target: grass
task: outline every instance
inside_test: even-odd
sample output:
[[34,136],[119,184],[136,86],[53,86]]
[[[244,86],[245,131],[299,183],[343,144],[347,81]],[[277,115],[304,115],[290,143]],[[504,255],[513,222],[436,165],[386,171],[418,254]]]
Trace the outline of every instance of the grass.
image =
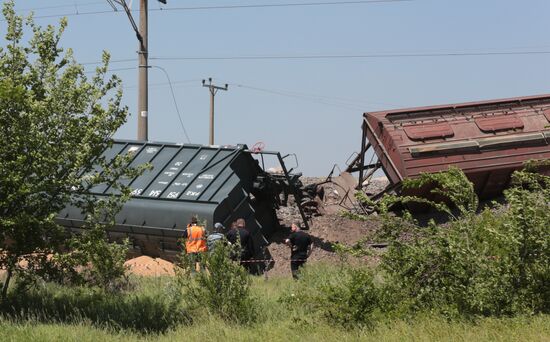
[[[65,288],[48,284],[33,293],[13,299],[11,309],[4,308],[4,318],[0,318],[0,341],[121,341],[171,341],[175,340],[196,341],[218,341],[222,340],[251,341],[263,340],[272,341],[473,341],[550,341],[550,316],[546,315],[531,317],[505,318],[485,318],[474,321],[448,321],[440,317],[430,316],[418,316],[411,320],[397,319],[380,321],[371,328],[362,330],[336,328],[300,308],[289,308],[278,301],[281,296],[293,290],[296,284],[289,278],[274,277],[267,280],[259,277],[253,279],[252,293],[260,299],[262,317],[257,323],[249,326],[229,324],[205,312],[197,314],[192,324],[178,316],[178,312],[167,297],[170,278],[135,278],[136,287],[120,298],[80,288]],[[331,271],[325,268],[323,272]]]
[[199,324],[188,326],[181,326],[164,334],[154,334],[146,335],[124,330],[116,330],[94,327],[89,323],[83,322],[76,324],[45,324],[0,322],[0,341],[68,341],[77,340],[81,342],[88,341],[172,341],[176,340],[197,341],[218,341],[222,340],[251,341],[261,340],[274,341],[420,341],[550,341],[550,318],[546,316],[539,316],[528,319],[484,319],[475,323],[450,323],[438,318],[424,318],[413,322],[397,321],[379,325],[371,331],[346,331],[323,325],[317,325],[312,322],[296,322],[283,318],[274,322],[267,322],[250,327],[243,327],[228,325],[216,319],[207,319]]
[[158,278],[156,279],[138,279],[135,289],[129,290],[122,294],[109,293],[96,288],[76,287],[67,287],[54,284],[39,284],[39,286],[24,293],[11,292],[7,301],[0,306],[0,314],[14,322],[23,323],[71,323],[78,324],[85,322],[98,327],[105,327],[115,331],[121,331],[125,330],[143,333],[161,333],[190,321],[180,304],[180,301],[170,289],[168,279]]

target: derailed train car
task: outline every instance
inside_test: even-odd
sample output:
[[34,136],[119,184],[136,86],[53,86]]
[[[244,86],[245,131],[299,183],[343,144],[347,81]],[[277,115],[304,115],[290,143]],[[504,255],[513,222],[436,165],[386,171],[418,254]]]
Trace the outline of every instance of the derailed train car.
[[[178,243],[192,216],[197,216],[210,230],[217,221],[227,227],[238,218],[244,218],[253,238],[257,256],[262,256],[269,238],[279,226],[275,210],[281,202],[281,197],[291,194],[299,198],[299,175],[289,173],[279,152],[249,151],[245,145],[231,146],[213,146],[189,145],[117,140],[104,154],[109,161],[119,154],[131,156],[130,168],[150,162],[153,168],[134,178],[121,181],[133,189],[131,199],[126,202],[116,217],[116,224],[108,229],[108,234],[112,240],[129,237],[136,253],[173,259],[178,250]],[[81,231],[86,218],[79,208],[68,206],[57,216],[57,222],[75,232]],[[262,157],[267,154],[275,156],[281,164],[282,173],[272,174],[265,172],[258,160],[254,158],[255,154]],[[103,183],[92,189],[92,194],[99,197],[117,194],[117,190]],[[301,207],[299,208],[306,225],[307,221]]]
[[[359,185],[381,167],[391,183],[386,190],[397,189],[404,179],[417,177],[421,172],[431,173],[445,170],[452,166],[460,168],[474,184],[476,192],[481,198],[489,198],[499,195],[509,182],[512,172],[519,169],[529,160],[543,160],[550,159],[550,95],[535,96],[427,107],[413,108],[365,113],[363,117],[361,148],[360,152],[348,168],[347,172],[359,172]],[[365,157],[370,149],[374,158]]]

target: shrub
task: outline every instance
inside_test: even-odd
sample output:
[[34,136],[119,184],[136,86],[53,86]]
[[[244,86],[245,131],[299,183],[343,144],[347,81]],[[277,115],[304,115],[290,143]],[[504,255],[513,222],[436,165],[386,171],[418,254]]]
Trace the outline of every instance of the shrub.
[[182,258],[182,269],[177,272],[177,280],[184,293],[184,300],[190,310],[197,312],[204,309],[218,316],[225,321],[232,323],[247,324],[254,322],[257,318],[258,304],[256,299],[250,293],[251,278],[247,271],[237,262],[231,260],[230,256],[235,254],[232,246],[219,245],[210,253],[200,254],[200,263],[203,268],[202,272],[193,273],[194,261],[184,254]]
[[[451,221],[444,225],[437,225],[432,221],[425,227],[420,227],[409,214],[399,218],[386,211],[383,215],[385,221],[382,236],[390,242],[388,250],[382,260],[382,268],[390,275],[386,281],[397,283],[410,299],[414,310],[427,309],[454,315],[513,315],[525,313],[550,313],[550,211],[548,205],[550,198],[546,192],[545,185],[550,183],[547,178],[524,171],[516,173],[513,177],[513,187],[505,192],[506,205],[494,204],[492,208],[476,212],[478,202],[471,185],[465,186],[467,179],[461,172],[454,171],[435,175],[424,175],[406,186],[421,186],[429,182],[437,186],[433,192],[447,195],[459,209],[459,215],[455,217],[454,210],[439,202],[435,207],[449,214]],[[415,198],[394,198],[387,201],[415,201]],[[430,202],[420,199],[424,203]]]
[[128,268],[124,265],[129,247],[129,242],[126,238],[121,244],[108,242],[104,228],[99,226],[85,231],[79,236],[73,239],[70,245],[72,252],[59,258],[70,264],[79,265],[84,265],[79,273],[80,280],[89,285],[94,286],[99,286],[106,290],[112,291],[120,289],[121,285],[128,282],[125,274]]
[[305,269],[295,288],[289,293],[281,297],[280,301],[286,304],[289,309],[302,308],[308,315],[313,313],[319,316],[329,324],[346,328],[371,326],[373,324],[375,311],[380,308],[381,288],[375,284],[372,270],[365,268],[358,268],[344,267],[327,270],[322,268],[310,269]]

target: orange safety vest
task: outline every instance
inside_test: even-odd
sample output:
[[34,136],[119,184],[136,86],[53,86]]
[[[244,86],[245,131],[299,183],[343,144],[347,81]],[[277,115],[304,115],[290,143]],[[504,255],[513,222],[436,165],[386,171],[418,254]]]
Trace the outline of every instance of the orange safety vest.
[[186,252],[189,253],[193,253],[206,252],[207,249],[205,231],[204,227],[195,225],[191,226],[188,226],[187,229]]

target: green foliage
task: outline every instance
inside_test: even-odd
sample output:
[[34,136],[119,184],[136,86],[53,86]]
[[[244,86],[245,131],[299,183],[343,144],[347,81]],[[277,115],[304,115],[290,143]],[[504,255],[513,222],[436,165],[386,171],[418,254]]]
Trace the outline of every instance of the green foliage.
[[250,292],[251,277],[248,273],[238,262],[231,260],[230,255],[238,255],[238,250],[234,251],[235,247],[221,244],[211,253],[204,253],[199,256],[202,272],[194,273],[195,260],[186,255],[182,255],[182,268],[177,273],[177,281],[184,294],[184,300],[190,310],[199,313],[204,310],[216,315],[225,321],[240,324],[251,324],[257,319],[257,300]]
[[285,316],[280,316],[270,321],[250,327],[234,326],[213,317],[195,325],[183,325],[161,334],[151,334],[145,335],[126,330],[116,331],[96,327],[85,321],[73,324],[63,324],[24,322],[13,322],[0,319],[0,340],[13,342],[40,341],[78,341],[82,342],[139,341],[169,342],[176,341],[256,341],[260,339],[267,341],[356,341],[375,342],[430,341],[447,342],[466,341],[487,342],[546,341],[550,340],[550,316],[540,316],[529,318],[499,319],[487,318],[474,322],[464,322],[450,321],[437,317],[424,316],[413,320],[392,320],[378,326],[374,329],[337,329],[321,321],[310,327],[301,326],[298,322]]
[[81,265],[85,265],[77,274],[81,284],[86,283],[93,286],[99,286],[107,290],[115,290],[120,287],[123,283],[127,269],[124,265],[129,247],[129,239],[123,240],[121,244],[113,243],[109,243],[106,238],[102,227],[95,227],[82,232],[82,236],[72,239],[70,246],[72,251],[71,254],[59,256],[62,258],[67,258],[69,263],[74,263],[73,269]]
[[349,328],[373,326],[375,318],[375,311],[380,311],[382,294],[381,287],[375,284],[374,277],[372,270],[367,268],[357,268],[345,267],[336,270],[332,269],[328,272],[324,269],[305,269],[301,277],[292,293],[284,295],[279,300],[290,308],[300,307],[309,314],[318,315],[324,319],[328,324],[339,327]]
[[[545,187],[550,183],[547,177],[525,171],[515,173],[513,177],[513,187],[505,192],[506,205],[498,205],[475,214],[478,202],[471,185],[465,184],[466,177],[456,169],[444,173],[421,177],[419,181],[409,182],[407,186],[423,186],[431,182],[438,186],[431,193],[446,195],[459,210],[460,214],[456,218],[445,204],[437,204],[438,208],[450,214],[451,221],[441,227],[432,221],[426,227],[419,226],[409,214],[399,217],[388,212],[383,212],[384,224],[379,236],[390,243],[387,252],[383,257],[381,266],[388,274],[386,282],[395,282],[410,300],[412,310],[432,310],[449,315],[503,315],[530,314],[550,311],[550,211],[548,205],[550,198]],[[396,198],[388,198],[389,203],[401,200]],[[404,201],[415,201],[412,197]]]
[[144,333],[153,333],[164,332],[177,326],[189,322],[189,318],[181,306],[181,297],[173,294],[169,286],[157,286],[151,289],[141,286],[131,293],[117,294],[106,292],[99,288],[61,286],[51,283],[42,283],[41,285],[25,292],[11,292],[5,302],[0,305],[0,315],[16,321],[29,321],[47,323],[70,323],[89,322],[96,326],[117,330],[122,329]]
[[[19,279],[30,279],[34,276],[46,276],[63,272],[58,268],[67,266],[66,262],[53,262],[51,256],[61,253],[71,239],[63,228],[54,223],[57,213],[69,203],[81,208],[90,220],[85,227],[98,228],[101,222],[108,224],[123,201],[128,198],[129,190],[117,180],[142,171],[126,169],[130,156],[119,157],[112,161],[106,161],[102,154],[112,143],[111,136],[126,120],[128,109],[121,105],[122,92],[121,81],[115,76],[107,77],[109,54],[103,53],[103,63],[91,78],[87,76],[84,67],[76,62],[70,49],[65,51],[58,45],[67,26],[66,18],[61,20],[58,29],[50,25],[44,28],[36,24],[31,17],[25,19],[15,14],[14,1],[5,1],[3,7],[6,28],[5,40],[0,49],[0,135],[4,138],[0,148],[0,237],[0,266],[9,270],[2,291],[2,297],[6,295],[10,279],[17,273]],[[121,194],[99,201],[88,194],[89,189],[104,182]],[[114,254],[99,261],[96,255],[85,263],[92,261],[97,271],[103,272],[103,278],[115,275],[106,273],[102,263],[108,264],[119,253],[115,247],[107,247]],[[97,241],[96,251],[105,246],[94,231],[94,239],[85,236],[81,246]],[[82,250],[88,257],[93,255]],[[23,262],[29,267],[21,267]]]
[[[336,287],[341,268],[331,265],[307,265],[300,281],[294,281],[288,276],[274,276],[266,280],[260,277],[253,278],[251,289],[258,297],[261,320],[251,325],[242,326],[230,321],[224,321],[219,316],[189,312],[183,300],[185,296],[177,287],[171,285],[172,280],[168,278],[132,278],[133,288],[129,291],[115,294],[97,289],[44,284],[24,293],[9,293],[10,302],[0,308],[0,340],[11,341],[43,340],[47,341],[70,340],[94,341],[115,340],[131,341],[140,340],[171,341],[177,340],[196,341],[224,340],[251,341],[262,339],[272,341],[300,340],[331,341],[400,341],[405,340],[440,341],[497,341],[537,340],[546,341],[550,335],[550,315],[543,315],[509,318],[477,318],[473,320],[449,320],[444,317],[422,313],[401,317],[382,309],[389,306],[389,310],[394,311],[396,306],[403,298],[393,298],[397,292],[380,282],[380,274],[375,274],[374,285],[379,289],[380,299],[367,324],[349,324],[341,325],[327,319],[304,302],[296,301],[299,293],[315,292],[323,283],[330,282]],[[281,298],[296,298],[291,303],[276,299]]]
[[[418,178],[403,180],[403,189],[418,189],[424,187],[431,187],[430,193],[448,200],[457,208],[462,216],[470,215],[475,213],[479,205],[479,201],[474,189],[473,185],[467,178],[461,170],[455,167],[449,167],[448,171],[433,173],[421,173]],[[430,201],[420,198],[411,196],[401,198],[401,202],[415,202],[426,203],[431,205],[438,210],[443,211],[453,216],[451,209],[445,203]]]

